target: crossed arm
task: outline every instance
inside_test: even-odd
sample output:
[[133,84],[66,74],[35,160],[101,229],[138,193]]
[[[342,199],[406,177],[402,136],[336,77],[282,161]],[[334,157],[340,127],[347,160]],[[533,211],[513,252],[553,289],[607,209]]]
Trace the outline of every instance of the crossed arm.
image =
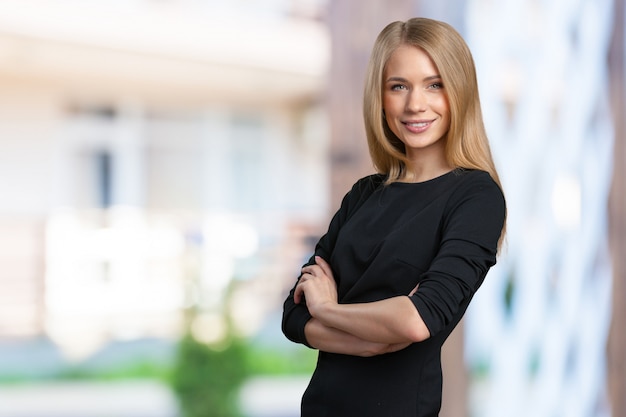
[[[370,303],[338,304],[336,284],[330,265],[320,257],[316,257],[316,264],[307,266],[302,269],[302,275],[294,293],[294,300],[298,305],[305,295],[309,312],[313,318],[308,321],[305,327],[305,334],[308,342],[311,346],[324,351],[361,356],[370,356],[397,351],[403,349],[412,343],[422,341],[430,337],[430,333],[416,308],[407,296],[400,296]],[[417,286],[409,295],[417,291]]]

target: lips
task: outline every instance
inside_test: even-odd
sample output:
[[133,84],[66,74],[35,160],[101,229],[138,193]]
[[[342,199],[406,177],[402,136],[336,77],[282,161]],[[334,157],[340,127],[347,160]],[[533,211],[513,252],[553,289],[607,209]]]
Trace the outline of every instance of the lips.
[[435,120],[430,120],[426,121],[412,121],[402,122],[407,128],[410,131],[416,133],[420,133],[428,129],[433,122]]
[[430,122],[417,122],[413,123],[407,122],[405,124],[411,127],[415,127],[419,128],[420,127],[424,127],[430,124]]

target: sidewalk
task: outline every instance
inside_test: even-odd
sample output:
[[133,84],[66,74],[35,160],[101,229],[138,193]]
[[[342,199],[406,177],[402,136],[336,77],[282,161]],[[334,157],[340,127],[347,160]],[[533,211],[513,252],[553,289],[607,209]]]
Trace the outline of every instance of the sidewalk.
[[126,381],[124,382],[54,382],[42,384],[12,385],[0,386],[0,417],[177,417],[177,407],[176,400],[168,387],[153,381]]
[[[175,396],[166,385],[153,381],[95,382],[57,382],[48,383],[0,385],[0,417],[178,417],[178,408]],[[297,417],[300,413],[300,399],[308,383],[309,377],[254,377],[245,383],[240,394],[242,410],[247,417]]]
[[248,417],[300,417],[300,404],[302,396],[308,384],[310,376],[296,377],[255,377],[248,380],[244,385],[240,393],[240,399],[243,413]]

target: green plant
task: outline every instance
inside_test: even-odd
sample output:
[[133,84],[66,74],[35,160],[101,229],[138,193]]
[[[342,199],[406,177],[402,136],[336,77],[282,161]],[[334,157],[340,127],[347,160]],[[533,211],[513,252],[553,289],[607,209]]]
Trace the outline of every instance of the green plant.
[[240,417],[237,394],[241,385],[248,375],[245,357],[245,345],[239,340],[232,338],[218,349],[211,347],[196,340],[190,335],[186,335],[179,344],[172,376],[172,384],[179,401],[182,412],[185,417]]
[[251,374],[256,375],[276,376],[293,375],[310,375],[314,370],[317,359],[317,351],[301,347],[294,349],[283,350],[257,346],[250,344],[246,346],[246,354],[248,366]]

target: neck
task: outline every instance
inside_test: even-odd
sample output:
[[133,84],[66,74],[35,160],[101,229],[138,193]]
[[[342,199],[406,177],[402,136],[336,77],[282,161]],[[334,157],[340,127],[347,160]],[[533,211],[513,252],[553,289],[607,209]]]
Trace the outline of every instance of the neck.
[[406,170],[400,179],[403,182],[422,182],[430,180],[452,171],[455,168],[446,162],[445,158],[437,158],[435,159],[427,159],[422,161],[416,160],[412,160],[410,164],[406,166]]
[[420,172],[408,171],[398,180],[401,182],[411,183],[415,183],[424,182],[436,178],[445,174],[453,170],[453,167],[447,167],[444,169],[429,171],[424,171]]
[[446,157],[444,140],[440,140],[435,143],[419,149],[408,148],[406,154],[408,160],[405,172],[399,180],[405,182],[420,182],[427,181],[442,175],[451,171],[454,167],[449,164]]

